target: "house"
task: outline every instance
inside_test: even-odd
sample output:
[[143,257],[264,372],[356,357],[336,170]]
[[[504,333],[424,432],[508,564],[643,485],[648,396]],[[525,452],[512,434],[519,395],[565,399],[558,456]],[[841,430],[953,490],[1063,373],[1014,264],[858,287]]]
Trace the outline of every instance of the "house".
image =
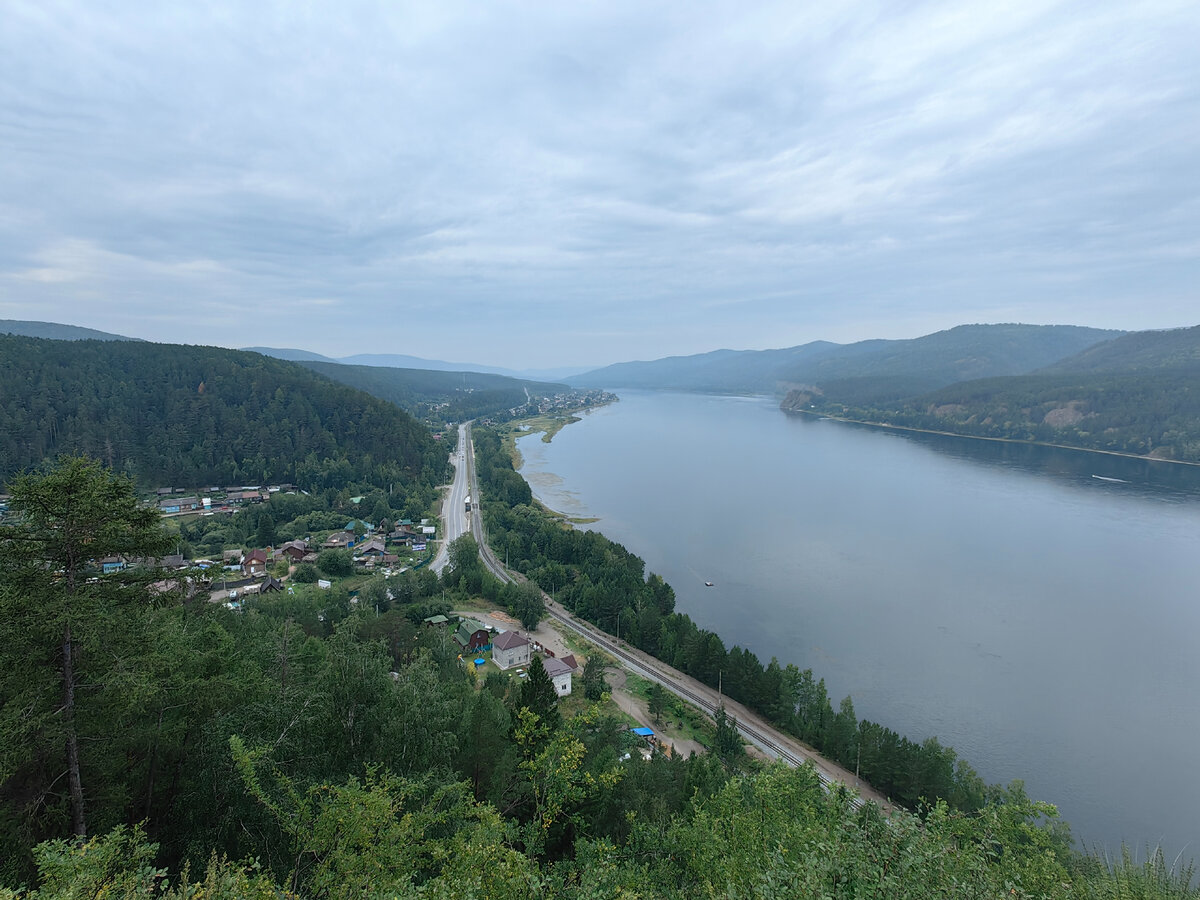
[[357,556],[370,556],[381,557],[385,555],[386,551],[385,545],[383,540],[379,538],[372,538],[365,541],[354,549]]
[[454,638],[463,650],[479,650],[484,649],[492,643],[489,631],[480,623],[469,619],[465,619],[460,622]]
[[269,575],[266,580],[260,585],[259,590],[260,594],[283,591],[285,588],[281,581]]
[[423,623],[428,627],[439,627],[448,624],[449,620],[445,615],[435,615],[423,619]]
[[331,534],[322,545],[325,549],[342,549],[353,546],[355,538],[353,531],[339,531]]
[[547,658],[543,660],[544,669],[554,685],[556,693],[559,697],[570,695],[572,688],[572,676],[577,667],[570,666],[563,659]]
[[531,649],[529,640],[523,635],[514,631],[506,631],[497,635],[493,641],[492,659],[500,669],[505,669],[529,663]]
[[300,563],[309,552],[307,542],[302,540],[295,540],[284,543],[280,548],[278,552],[288,558],[291,563]]
[[251,577],[259,575],[265,574],[268,558],[266,550],[257,549],[259,550],[253,550],[243,556],[241,560],[241,567],[244,575]]

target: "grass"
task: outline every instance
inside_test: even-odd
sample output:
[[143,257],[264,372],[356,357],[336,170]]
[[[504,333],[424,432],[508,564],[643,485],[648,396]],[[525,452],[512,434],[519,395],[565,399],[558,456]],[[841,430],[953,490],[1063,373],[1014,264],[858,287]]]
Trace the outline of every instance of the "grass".
[[[707,748],[712,748],[715,731],[713,724],[703,712],[682,700],[670,692],[666,692],[665,707],[661,728],[665,734],[693,740]],[[648,703],[652,683],[648,680],[629,672],[626,679],[626,691]]]

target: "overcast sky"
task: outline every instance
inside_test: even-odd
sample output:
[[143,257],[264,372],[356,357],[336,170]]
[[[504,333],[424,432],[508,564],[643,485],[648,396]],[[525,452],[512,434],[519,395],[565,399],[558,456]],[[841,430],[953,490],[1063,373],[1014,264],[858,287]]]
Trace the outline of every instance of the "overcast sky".
[[786,347],[809,341],[911,337],[968,322],[1066,323],[1133,329],[1200,324],[1200,12],[1194,2],[848,3],[456,3],[151,3],[7,1],[0,26],[0,317],[65,322],[161,341],[307,348],[329,354],[399,353],[520,368],[602,363],[728,348]]

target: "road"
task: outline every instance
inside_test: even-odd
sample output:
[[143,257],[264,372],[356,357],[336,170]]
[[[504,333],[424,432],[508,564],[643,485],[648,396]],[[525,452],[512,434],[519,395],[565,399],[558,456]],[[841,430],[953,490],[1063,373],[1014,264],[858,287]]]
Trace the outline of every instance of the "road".
[[[715,715],[718,705],[724,705],[728,714],[736,718],[739,733],[769,757],[781,759],[794,767],[811,761],[819,778],[826,787],[838,782],[855,788],[862,797],[889,811],[893,808],[887,799],[856,779],[854,774],[826,759],[790,736],[779,732],[759,716],[740,704],[723,697],[707,686],[571,614],[544,592],[548,616],[611,655],[623,668],[663,687],[711,716]],[[461,425],[455,487],[462,481],[466,486],[458,504],[453,503],[454,487],[447,502],[461,514],[465,503],[465,490],[469,489],[473,498],[479,498],[469,424]],[[514,576],[494,557],[483,532],[482,517],[472,512],[470,528],[477,541],[484,566],[505,583],[523,580],[523,576]],[[854,806],[862,806],[863,799],[855,798]]]
[[465,507],[466,497],[471,494],[471,482],[470,475],[473,471],[473,465],[469,465],[467,449],[469,445],[469,423],[458,426],[458,445],[450,460],[455,468],[455,477],[443,501],[441,516],[441,543],[431,567],[439,575],[448,563],[448,545],[455,539],[472,528],[472,521],[475,517],[474,513],[467,513]]

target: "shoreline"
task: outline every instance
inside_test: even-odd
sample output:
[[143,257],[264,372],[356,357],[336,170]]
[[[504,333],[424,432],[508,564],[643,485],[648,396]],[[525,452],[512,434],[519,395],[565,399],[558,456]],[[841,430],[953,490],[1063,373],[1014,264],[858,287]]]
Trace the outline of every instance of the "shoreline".
[[810,410],[785,408],[781,405],[779,410],[789,415],[801,415],[875,428],[957,438],[1027,446],[1043,447],[1159,463],[1193,467],[1200,467],[1200,462],[1162,458],[1148,455],[1083,447],[1042,441],[965,434],[957,432],[907,426],[858,419]]

